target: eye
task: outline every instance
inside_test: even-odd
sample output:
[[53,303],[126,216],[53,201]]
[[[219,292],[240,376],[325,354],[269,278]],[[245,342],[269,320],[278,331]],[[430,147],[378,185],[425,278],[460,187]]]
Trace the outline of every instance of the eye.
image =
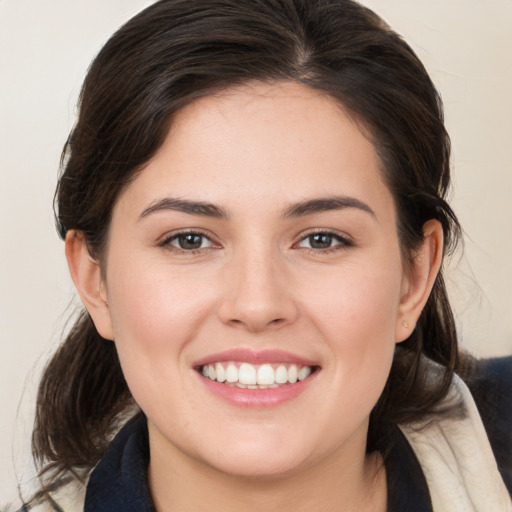
[[302,238],[297,245],[298,247],[318,251],[329,251],[347,248],[355,245],[350,240],[335,233],[329,232],[314,232],[316,233],[311,233]]
[[211,239],[202,233],[194,232],[181,232],[168,237],[159,244],[161,246],[188,252],[192,252],[211,247],[214,245]]

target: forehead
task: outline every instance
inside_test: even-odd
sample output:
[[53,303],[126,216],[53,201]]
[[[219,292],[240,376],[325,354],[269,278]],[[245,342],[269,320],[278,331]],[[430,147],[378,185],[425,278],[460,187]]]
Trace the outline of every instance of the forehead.
[[375,207],[390,207],[392,202],[380,170],[380,161],[373,145],[357,123],[345,111],[339,103],[326,94],[296,83],[283,82],[275,84],[254,84],[231,89],[197,100],[178,112],[173,120],[172,126],[162,147],[126,191],[130,196],[130,203],[142,207],[144,203],[167,195],[219,203],[228,207],[257,208],[316,197],[325,197],[337,194],[353,196],[366,202],[376,203]]

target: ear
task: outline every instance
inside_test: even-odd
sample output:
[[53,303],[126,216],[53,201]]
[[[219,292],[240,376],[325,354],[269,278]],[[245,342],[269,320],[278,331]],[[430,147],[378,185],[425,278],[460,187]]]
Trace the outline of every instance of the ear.
[[65,243],[65,251],[69,269],[73,281],[82,301],[92,318],[97,330],[103,338],[113,340],[114,338],[110,312],[107,299],[106,288],[102,275],[99,262],[90,255],[88,248],[82,233],[75,231],[69,231],[66,236]]
[[410,336],[427,301],[442,263],[443,249],[443,229],[438,220],[430,220],[423,225],[423,241],[419,249],[414,256],[411,269],[404,279],[402,289],[402,295],[397,318],[397,322],[395,331],[397,343],[405,340]]

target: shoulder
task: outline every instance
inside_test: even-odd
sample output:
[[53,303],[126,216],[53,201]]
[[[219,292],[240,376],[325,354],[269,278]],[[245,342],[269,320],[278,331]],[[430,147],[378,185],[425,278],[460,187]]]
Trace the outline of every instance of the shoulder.
[[487,359],[475,360],[470,376],[465,379],[473,396],[485,428],[499,468],[510,493],[512,494],[512,356]]
[[476,399],[480,399],[489,392],[493,392],[495,395],[493,402],[497,401],[505,401],[505,403],[512,404],[512,398],[511,394],[512,388],[512,356],[507,356],[488,359],[478,359],[473,361],[472,368],[466,381],[468,386]]
[[86,484],[74,478],[67,478],[57,482],[49,488],[49,493],[38,492],[30,500],[11,504],[5,507],[0,507],[0,512],[83,512],[86,488]]

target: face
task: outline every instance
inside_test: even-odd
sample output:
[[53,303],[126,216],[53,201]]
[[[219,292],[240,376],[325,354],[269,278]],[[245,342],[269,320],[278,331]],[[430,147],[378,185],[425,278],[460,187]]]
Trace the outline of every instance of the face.
[[111,329],[128,385],[148,419],[152,453],[192,461],[226,473],[251,476],[283,475],[364,450],[370,411],[380,396],[388,375],[396,342],[403,339],[401,314],[408,283],[401,261],[393,199],[382,177],[375,148],[333,99],[300,85],[286,83],[239,88],[197,101],[178,113],[163,147],[121,195],[114,209],[106,257],[106,291]]

